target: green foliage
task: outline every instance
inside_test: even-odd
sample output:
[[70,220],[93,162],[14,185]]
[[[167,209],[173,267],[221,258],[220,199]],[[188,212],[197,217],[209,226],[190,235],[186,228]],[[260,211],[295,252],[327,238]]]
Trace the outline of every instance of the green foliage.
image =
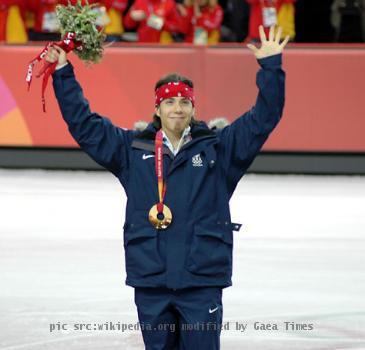
[[83,7],[80,0],[78,0],[76,5],[74,6],[69,3],[67,6],[57,5],[56,10],[57,17],[60,23],[61,36],[63,36],[68,32],[74,32],[76,36],[76,40],[82,43],[82,47],[74,50],[74,52],[79,58],[87,63],[97,63],[101,60],[103,52],[103,43],[105,39],[105,35],[100,28],[99,30],[95,23],[98,15],[93,9],[94,5],[89,5],[87,1]]

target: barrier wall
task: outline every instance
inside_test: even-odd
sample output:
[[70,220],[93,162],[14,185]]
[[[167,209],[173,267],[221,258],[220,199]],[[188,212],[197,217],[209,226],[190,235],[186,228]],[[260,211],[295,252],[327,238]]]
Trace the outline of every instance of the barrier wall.
[[[257,90],[254,79],[259,66],[251,53],[243,47],[214,47],[174,46],[170,47],[152,46],[107,47],[102,63],[87,68],[71,53],[70,58],[75,67],[76,73],[93,110],[110,118],[115,124],[130,129],[137,120],[150,120],[153,112],[154,95],[153,88],[155,81],[168,72],[178,71],[194,80],[197,100],[197,118],[205,120],[224,115],[231,121],[250,108],[255,101]],[[287,48],[284,59],[284,68],[287,73],[286,107],[283,119],[263,148],[268,151],[340,152],[365,152],[365,91],[364,87],[365,65],[365,47]],[[41,80],[34,78],[31,91],[27,92],[25,78],[28,62],[38,54],[43,47],[25,46],[0,46],[0,146],[51,147],[76,147],[61,116],[54,96],[51,79],[46,93],[47,113],[42,113],[41,98]],[[42,67],[36,66],[36,72]]]

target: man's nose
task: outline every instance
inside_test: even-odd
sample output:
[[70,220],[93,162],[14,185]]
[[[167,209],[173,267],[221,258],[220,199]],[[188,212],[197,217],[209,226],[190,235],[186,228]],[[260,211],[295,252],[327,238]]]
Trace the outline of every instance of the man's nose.
[[175,112],[180,113],[182,112],[182,108],[179,101],[178,100],[175,104]]

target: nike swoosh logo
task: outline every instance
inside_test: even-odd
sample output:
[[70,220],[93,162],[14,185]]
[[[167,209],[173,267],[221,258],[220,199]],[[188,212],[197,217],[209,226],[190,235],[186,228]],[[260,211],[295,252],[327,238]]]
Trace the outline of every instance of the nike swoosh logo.
[[155,156],[156,155],[149,155],[143,154],[142,159],[145,160],[149,158],[151,158]]
[[218,310],[218,307],[217,307],[213,309],[209,309],[209,313],[213,313]]

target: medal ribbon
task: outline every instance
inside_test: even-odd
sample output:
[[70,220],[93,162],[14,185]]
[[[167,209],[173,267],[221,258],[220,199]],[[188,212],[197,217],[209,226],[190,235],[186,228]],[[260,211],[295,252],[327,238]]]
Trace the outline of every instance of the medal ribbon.
[[[75,33],[68,32],[60,42],[47,43],[42,52],[38,55],[29,63],[26,77],[26,81],[28,84],[28,91],[30,90],[33,74],[33,69],[36,64],[44,59],[50,47],[57,45],[67,53],[81,46],[81,44],[75,40]],[[44,96],[50,75],[55,71],[58,62],[50,63],[45,61],[43,66],[39,73],[35,76],[38,78],[43,74],[42,89],[42,98],[43,112],[46,112],[45,98]]]
[[164,183],[163,176],[163,134],[161,129],[156,133],[155,142],[155,164],[156,172],[158,183],[159,203],[157,205],[157,209],[158,213],[162,213],[163,212],[164,204],[164,199],[166,191],[166,183]]

